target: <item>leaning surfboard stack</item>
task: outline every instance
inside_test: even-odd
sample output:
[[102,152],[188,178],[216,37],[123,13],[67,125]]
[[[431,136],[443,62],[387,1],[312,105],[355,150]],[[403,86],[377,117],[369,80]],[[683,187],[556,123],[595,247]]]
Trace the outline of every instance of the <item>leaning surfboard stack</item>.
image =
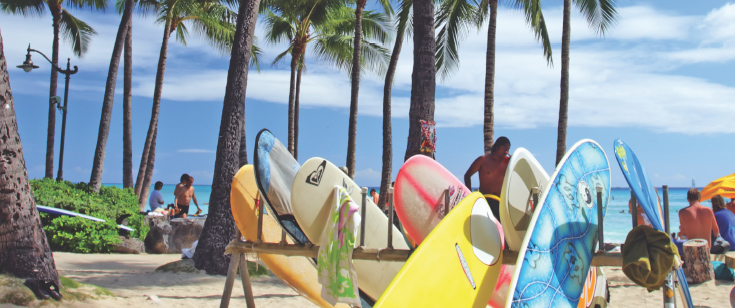
[[485,307],[495,288],[500,270],[503,248],[503,232],[500,223],[496,220],[482,194],[476,192],[463,199],[434,229],[417,248],[377,302],[375,307]]
[[[608,160],[602,148],[593,140],[582,140],[573,145],[559,163],[542,193],[529,225],[526,236],[521,245],[510,289],[512,293],[507,302],[505,307],[575,307],[579,302],[597,241],[598,224],[597,207],[601,206],[604,215],[610,191],[610,172]],[[602,195],[602,204],[597,204],[597,187],[601,187]]]
[[[615,139],[614,144],[616,157],[622,172],[635,196],[650,221],[653,228],[659,231],[665,231],[663,221],[662,210],[658,201],[656,192],[654,187],[634,152],[630,149],[626,143],[619,139]],[[678,268],[675,272],[679,282],[678,289],[683,298],[683,301],[686,307],[694,307],[691,295],[689,291],[688,284],[682,268]]]
[[[322,158],[315,157],[307,160],[296,174],[291,192],[293,214],[307,237],[311,242],[320,243],[325,233],[329,210],[334,202],[333,193],[335,186],[343,186],[354,200],[362,200],[361,188],[350,178],[335,165]],[[374,299],[378,299],[404,264],[400,262],[378,262],[363,260],[354,260],[353,262],[358,278],[358,284],[361,290]],[[365,206],[365,217],[361,217],[365,222],[365,247],[372,248],[382,248],[387,247],[388,218],[373,202],[371,198],[367,198]],[[399,230],[392,225],[394,235],[392,244],[395,249],[408,249],[408,245],[399,234]],[[361,237],[358,230],[357,238]]]

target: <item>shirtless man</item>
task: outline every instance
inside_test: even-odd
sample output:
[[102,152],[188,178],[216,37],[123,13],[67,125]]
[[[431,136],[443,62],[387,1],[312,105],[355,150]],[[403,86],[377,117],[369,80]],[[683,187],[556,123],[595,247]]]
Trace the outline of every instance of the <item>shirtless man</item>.
[[711,237],[713,233],[715,237],[720,237],[720,231],[716,222],[713,211],[709,208],[702,206],[699,202],[701,196],[699,190],[694,187],[687,192],[687,199],[690,205],[683,209],[679,210],[680,230],[679,236],[683,239],[703,239],[707,241],[708,245],[708,250],[711,245]]
[[186,218],[188,214],[189,210],[190,202],[193,200],[195,204],[199,211],[201,211],[200,207],[198,206],[198,202],[195,195],[193,185],[193,178],[187,174],[183,174],[181,178],[181,183],[177,185],[174,192],[175,196],[174,203],[174,208],[181,210],[176,217]]
[[509,139],[505,137],[498,137],[492,147],[490,153],[479,157],[473,162],[465,174],[464,179],[466,186],[471,189],[471,176],[478,172],[480,184],[479,191],[485,196],[496,219],[500,222],[499,211],[499,196],[501,191],[504,178],[508,164],[509,156],[509,150],[511,145]]

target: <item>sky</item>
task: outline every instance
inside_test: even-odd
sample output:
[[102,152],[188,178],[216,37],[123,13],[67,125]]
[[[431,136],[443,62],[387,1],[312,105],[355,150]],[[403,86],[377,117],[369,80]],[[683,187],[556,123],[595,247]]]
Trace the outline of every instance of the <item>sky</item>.
[[[599,142],[611,163],[612,187],[627,187],[614,157],[613,141],[620,137],[635,151],[655,186],[690,187],[693,179],[699,187],[735,171],[734,151],[735,79],[730,75],[735,69],[735,3],[724,1],[618,0],[619,20],[603,38],[590,28],[576,9],[571,21],[570,82],[567,148],[585,137]],[[495,85],[495,136],[507,136],[512,142],[511,152],[520,146],[529,150],[550,175],[554,170],[558,120],[562,14],[561,1],[543,1],[543,9],[553,49],[553,65],[548,65],[520,11],[501,6],[498,12]],[[186,46],[172,39],[168,50],[153,181],[175,184],[183,172],[194,176],[197,184],[211,184],[229,59],[192,33]],[[446,79],[437,78],[435,119],[437,123],[436,159],[461,180],[473,160],[483,154],[483,101],[487,24],[478,29],[468,29],[460,46],[460,66]],[[64,160],[64,179],[74,182],[89,182],[97,137],[106,76],[120,17],[111,6],[104,13],[72,8],[71,12],[98,31],[84,57],[74,58],[68,41],[60,41],[60,66],[69,56],[80,72],[71,76]],[[24,62],[27,44],[51,57],[52,31],[50,14],[27,18],[0,13],[0,25],[26,165],[30,179],[44,177],[50,64],[34,52],[33,62],[41,68],[28,73],[14,67]],[[350,94],[350,83],[347,74],[314,57],[312,50],[307,49],[307,70],[302,79],[299,148],[299,161],[321,156],[338,165],[345,165]],[[255,41],[265,52],[260,72],[251,69],[247,82],[246,123],[248,155],[251,162],[255,137],[262,128],[270,129],[284,144],[287,137],[287,106],[290,74],[287,60],[271,67],[274,58],[286,45]],[[150,119],[155,76],[163,28],[151,17],[135,16],[133,29],[133,169],[136,174]],[[361,77],[360,88],[355,182],[362,186],[379,186],[382,161],[382,109],[383,77],[368,72]],[[412,62],[412,39],[407,37],[398,64],[392,96],[393,179],[402,164],[407,142]],[[122,183],[122,66],[121,62],[104,167],[103,183]],[[56,143],[54,173],[58,168],[61,114],[57,113]],[[59,75],[58,94],[63,96],[64,84],[63,75]],[[256,35],[264,38],[264,25],[258,24]],[[378,8],[372,0],[369,8]]]

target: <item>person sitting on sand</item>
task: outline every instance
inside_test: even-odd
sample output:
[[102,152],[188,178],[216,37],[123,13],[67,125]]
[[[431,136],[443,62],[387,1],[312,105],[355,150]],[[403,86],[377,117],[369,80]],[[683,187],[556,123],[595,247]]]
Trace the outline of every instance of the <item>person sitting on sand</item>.
[[176,216],[177,217],[186,218],[188,214],[189,210],[190,202],[193,200],[195,204],[198,209],[198,213],[201,212],[201,208],[198,206],[198,202],[195,195],[193,184],[193,177],[183,174],[182,177],[182,182],[184,179],[184,175],[187,177],[186,184],[175,192],[174,207],[181,210]]
[[490,153],[478,157],[471,165],[465,174],[464,179],[465,185],[471,189],[471,176],[478,172],[480,185],[479,190],[485,197],[496,219],[500,222],[499,209],[500,194],[509,159],[509,151],[511,144],[508,138],[504,137],[498,137],[492,147]]
[[699,203],[701,195],[697,188],[692,188],[687,193],[687,199],[690,205],[678,211],[680,223],[680,231],[679,236],[683,239],[703,239],[707,241],[709,250],[712,240],[713,233],[715,238],[720,236],[720,232],[712,210],[703,206]]
[[711,199],[712,207],[717,225],[720,231],[722,238],[727,241],[730,245],[730,251],[735,251],[735,214],[728,210],[725,205],[724,200],[721,195],[716,195]]

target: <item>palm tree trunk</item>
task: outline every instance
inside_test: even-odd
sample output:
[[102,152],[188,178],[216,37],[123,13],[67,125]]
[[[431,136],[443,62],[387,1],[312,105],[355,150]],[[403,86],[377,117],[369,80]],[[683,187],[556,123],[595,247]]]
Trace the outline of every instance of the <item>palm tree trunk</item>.
[[132,155],[132,110],[131,112],[132,96],[131,90],[132,82],[132,17],[129,22],[124,49],[124,84],[123,107],[123,188],[132,188],[134,184],[132,172],[133,168]]
[[157,141],[157,127],[151,140],[150,151],[148,156],[148,160],[146,165],[146,169],[139,197],[139,204],[140,212],[144,212],[148,199],[148,195],[151,187],[152,175],[155,163],[155,152]]
[[401,52],[405,31],[399,30],[396,35],[395,42],[388,68],[386,74],[384,87],[383,110],[383,141],[382,164],[381,179],[379,199],[379,205],[382,209],[386,203],[387,193],[392,177],[392,140],[391,109],[391,98],[393,81],[398,60]]
[[51,13],[53,21],[52,66],[50,79],[48,123],[47,136],[46,161],[45,168],[45,177],[53,180],[54,153],[55,129],[56,105],[52,98],[57,95],[57,90],[58,72],[54,67],[58,67],[59,49],[59,35],[60,29],[61,11],[59,6],[49,3],[49,10]]
[[225,247],[234,237],[236,229],[230,206],[230,192],[233,177],[238,170],[238,151],[245,121],[245,104],[247,81],[253,36],[256,25],[257,16],[260,0],[240,0],[235,36],[233,42],[228,73],[228,78],[223,106],[218,142],[208,217],[203,227],[195,253],[193,257],[196,268],[205,270],[209,274],[216,274],[223,275],[227,273],[230,255],[224,253]]
[[135,186],[136,194],[140,197],[142,194],[143,185],[147,174],[147,168],[149,164],[149,156],[152,155],[152,142],[154,139],[154,135],[157,130],[158,119],[160,107],[160,102],[167,55],[167,49],[171,31],[170,29],[172,17],[169,13],[164,28],[164,34],[162,40],[162,44],[159,56],[153,100],[151,118],[144,146],[143,152]]
[[243,126],[243,130],[241,139],[240,143],[239,154],[239,163],[238,167],[240,168],[248,164],[248,160],[246,142],[246,132],[244,124]]
[[299,54],[295,47],[292,54],[291,68],[290,85],[289,95],[288,118],[288,149],[293,156],[294,152],[294,134],[295,100],[296,76],[297,66]]
[[299,106],[301,80],[303,68],[303,54],[301,57],[301,63],[298,67],[297,73],[294,106],[294,120],[293,124],[294,130],[294,140],[293,157],[298,160],[298,149],[299,127],[299,118],[300,104]]
[[416,154],[421,154],[420,148],[421,138],[421,120],[430,121],[434,121],[435,97],[435,57],[436,45],[434,37],[434,6],[433,1],[414,1],[413,6],[414,12],[413,17],[414,25],[414,61],[412,75],[412,82],[411,97],[409,115],[409,128],[406,153],[405,152],[404,161]]
[[490,153],[494,140],[494,89],[495,67],[496,23],[497,25],[497,8],[498,0],[489,0],[490,10],[490,18],[488,28],[487,48],[486,57],[486,72],[484,106],[484,153]]
[[556,164],[558,164],[563,157],[566,151],[566,140],[567,130],[568,110],[569,88],[569,66],[570,36],[571,28],[570,24],[571,4],[571,0],[564,0],[563,15],[562,49],[562,58],[560,90],[560,103],[558,127],[557,149],[556,156]]
[[17,121],[4,51],[2,37],[0,34],[0,108],[0,150],[2,163],[0,165],[0,195],[0,272],[9,273],[21,278],[51,281],[60,287],[60,282],[51,251],[37,211],[32,191],[29,183],[22,146],[18,130]]
[[89,185],[94,192],[98,191],[101,185],[101,181],[106,150],[106,143],[108,138],[113,106],[117,75],[121,56],[126,38],[129,22],[131,18],[134,0],[126,0],[124,12],[121,19],[112,53],[102,105],[102,110],[97,142],[94,155],[91,175]]
[[348,129],[348,146],[347,151],[346,166],[348,170],[348,176],[354,179],[355,169],[356,136],[357,122],[358,100],[360,76],[361,42],[362,40],[361,35],[362,33],[361,28],[362,14],[367,0],[358,0],[356,7],[355,16],[356,20],[355,25],[355,32],[353,46],[353,53],[351,77],[352,84],[351,89],[350,111]]

